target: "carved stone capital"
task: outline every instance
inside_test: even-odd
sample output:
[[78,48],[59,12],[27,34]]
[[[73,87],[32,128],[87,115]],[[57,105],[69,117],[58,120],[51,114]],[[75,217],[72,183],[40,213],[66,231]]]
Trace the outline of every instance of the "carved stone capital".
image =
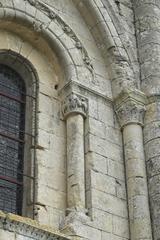
[[66,97],[66,98],[62,104],[62,112],[65,119],[68,115],[69,115],[73,113],[77,113],[81,114],[85,117],[86,117],[88,110],[88,100],[82,96],[79,95],[74,93],[71,93],[70,95]]
[[142,126],[143,126],[144,115],[146,108],[145,109],[146,98],[144,94],[138,90],[129,90],[127,89],[121,93],[115,101],[115,110],[118,117],[121,128],[124,128],[126,125],[131,124],[138,124]]

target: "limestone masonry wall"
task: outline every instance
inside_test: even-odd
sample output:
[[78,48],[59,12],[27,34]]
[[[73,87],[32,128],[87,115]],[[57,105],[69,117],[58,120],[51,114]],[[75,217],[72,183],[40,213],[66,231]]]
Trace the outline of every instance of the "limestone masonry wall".
[[[32,168],[35,172],[35,186],[30,186],[29,191],[35,191],[34,204],[28,196],[23,217],[4,212],[0,212],[0,240],[60,240],[64,239],[87,240],[160,240],[160,195],[159,128],[160,124],[159,97],[160,92],[159,83],[159,42],[160,2],[149,0],[0,0],[0,63],[2,51],[6,59],[16,53],[15,63],[19,59],[24,59],[21,64],[29,63],[32,74],[37,77],[38,88],[36,116],[37,122],[36,163]],[[27,159],[27,165],[33,163],[33,150],[31,145],[31,159]],[[26,117],[26,121],[32,117],[32,109],[26,109],[31,115]],[[21,75],[25,80],[25,72]]]

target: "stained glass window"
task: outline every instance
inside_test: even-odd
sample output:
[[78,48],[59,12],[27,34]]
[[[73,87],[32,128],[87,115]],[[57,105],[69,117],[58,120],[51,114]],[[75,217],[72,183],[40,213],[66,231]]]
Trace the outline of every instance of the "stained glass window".
[[23,80],[17,72],[11,68],[5,65],[0,64],[0,209],[6,212],[9,212],[21,215],[22,213],[23,189],[23,179],[24,157],[24,149],[25,143],[24,139],[25,131],[25,107],[26,93],[25,84]]

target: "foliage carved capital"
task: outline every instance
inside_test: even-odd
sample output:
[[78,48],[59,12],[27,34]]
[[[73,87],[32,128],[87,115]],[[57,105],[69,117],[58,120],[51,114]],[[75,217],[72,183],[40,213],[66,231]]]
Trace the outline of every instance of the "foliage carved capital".
[[65,119],[68,115],[75,113],[78,113],[84,116],[85,117],[86,117],[88,110],[88,100],[84,97],[74,93],[72,93],[68,96],[67,96],[65,100],[63,101],[62,106],[62,112]]
[[142,126],[143,126],[144,116],[146,108],[145,109],[146,98],[144,94],[138,90],[129,90],[127,89],[120,94],[115,101],[115,109],[121,128],[123,128],[129,124],[138,124]]

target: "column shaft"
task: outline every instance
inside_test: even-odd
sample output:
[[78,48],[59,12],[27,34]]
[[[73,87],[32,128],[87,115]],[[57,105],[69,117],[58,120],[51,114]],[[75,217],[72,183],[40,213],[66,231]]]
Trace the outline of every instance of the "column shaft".
[[129,211],[130,231],[130,240],[141,240],[143,239],[148,240],[152,240],[152,232],[151,227],[149,206],[148,195],[147,181],[146,176],[146,171],[143,140],[143,133],[142,129],[144,118],[146,98],[144,94],[138,90],[126,89],[119,96],[115,101],[116,105],[116,110],[121,127],[123,132],[124,150],[125,157],[126,177],[127,186],[128,206]]
[[67,119],[67,196],[68,208],[71,209],[85,209],[85,185],[84,178],[85,180],[84,173],[84,124],[84,120],[82,115],[80,114],[74,114],[76,115],[71,114]]
[[144,155],[143,142],[143,138],[142,127],[137,124],[130,124],[125,126],[123,130],[124,146],[125,158],[126,172],[127,188],[128,198],[129,214],[130,224],[131,240],[146,239],[152,239],[151,228],[149,208],[148,199],[148,195],[146,175],[145,160]]
[[[148,185],[149,187],[149,193],[151,212],[153,230],[154,240],[160,240],[160,156],[159,152],[160,146],[159,136],[160,138],[159,125],[160,120],[159,107],[156,98],[160,96],[160,39],[160,1],[150,0],[141,1],[133,0],[133,3],[135,15],[135,22],[137,39],[138,47],[139,59],[141,74],[141,88],[144,93],[148,96],[149,102],[146,113],[147,117],[144,123],[145,153],[146,151]],[[150,105],[150,98],[153,102]]]
[[147,173],[148,181],[149,193],[151,212],[154,237],[155,240],[159,240],[160,236],[160,113],[159,115],[160,104],[159,100],[157,100],[147,105],[147,110],[145,119],[144,134],[145,151],[146,157]]
[[72,93],[66,97],[63,103],[62,108],[62,112],[66,121],[67,139],[67,205],[69,213],[74,213],[70,214],[71,220],[74,214],[85,215],[86,211],[85,206],[85,170],[84,147],[84,120],[87,115],[88,107],[88,100],[82,96],[78,94]]

